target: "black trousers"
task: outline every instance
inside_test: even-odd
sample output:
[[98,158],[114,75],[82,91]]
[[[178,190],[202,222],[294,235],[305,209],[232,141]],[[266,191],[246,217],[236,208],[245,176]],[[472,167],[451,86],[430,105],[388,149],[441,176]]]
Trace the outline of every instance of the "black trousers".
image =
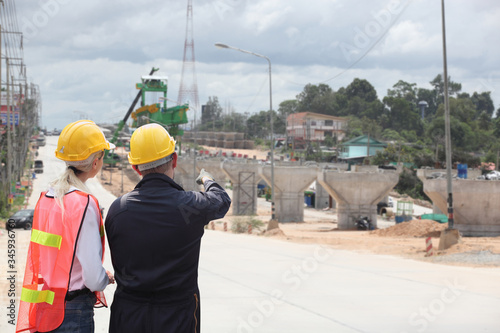
[[123,292],[115,293],[113,302],[111,306],[111,312],[109,332],[112,333],[200,333],[200,313],[199,292],[194,292],[190,295],[181,298],[171,299],[163,299],[156,295],[150,296],[133,295]]

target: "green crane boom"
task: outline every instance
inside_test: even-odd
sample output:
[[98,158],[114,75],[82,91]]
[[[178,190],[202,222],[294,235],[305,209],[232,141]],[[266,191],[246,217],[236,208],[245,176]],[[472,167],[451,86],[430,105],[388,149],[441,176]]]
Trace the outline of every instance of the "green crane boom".
[[[115,144],[118,140],[119,134],[130,116],[133,118],[133,127],[138,127],[144,124],[154,122],[166,127],[170,134],[176,138],[183,136],[183,130],[179,128],[179,125],[188,123],[188,119],[186,113],[189,108],[188,104],[180,105],[168,108],[166,104],[167,98],[168,82],[167,77],[153,76],[154,72],[158,71],[158,68],[153,68],[148,76],[143,77],[141,83],[136,84],[137,89],[140,89],[125,116],[119,123],[110,142]],[[146,95],[147,92],[163,93],[163,97],[158,98],[164,102],[147,105],[145,105]],[[116,166],[120,159],[115,153],[106,151],[104,159],[104,163],[110,166]],[[139,100],[141,97],[141,107],[133,111]]]

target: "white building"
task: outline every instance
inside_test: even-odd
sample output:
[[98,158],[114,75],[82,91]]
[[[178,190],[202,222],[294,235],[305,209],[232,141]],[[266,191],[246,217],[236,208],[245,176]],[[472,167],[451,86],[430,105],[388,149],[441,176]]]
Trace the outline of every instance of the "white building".
[[339,141],[343,139],[345,135],[344,130],[347,124],[348,120],[347,118],[338,117],[310,112],[304,112],[291,114],[287,117],[287,136],[293,138],[294,140],[317,141],[323,141],[328,136],[333,138],[336,136]]

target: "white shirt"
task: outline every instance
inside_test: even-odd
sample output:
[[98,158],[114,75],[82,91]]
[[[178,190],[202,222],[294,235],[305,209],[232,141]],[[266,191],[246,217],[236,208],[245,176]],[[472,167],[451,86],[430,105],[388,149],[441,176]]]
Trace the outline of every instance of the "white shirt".
[[[82,289],[86,287],[92,291],[103,291],[110,281],[106,272],[102,265],[102,249],[99,226],[99,209],[94,200],[90,200],[80,232],[77,242],[77,246],[70,278],[69,291]],[[54,188],[49,188],[47,195],[54,196]],[[67,193],[77,190],[73,185]]]

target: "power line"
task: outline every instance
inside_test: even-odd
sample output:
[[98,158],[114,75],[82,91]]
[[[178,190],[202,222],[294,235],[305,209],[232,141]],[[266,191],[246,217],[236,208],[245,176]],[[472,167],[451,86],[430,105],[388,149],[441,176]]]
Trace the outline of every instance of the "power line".
[[[389,26],[373,44],[357,59],[353,62],[345,69],[341,71],[333,76],[325,80],[318,82],[321,83],[326,83],[337,78],[347,72],[362,60],[372,51],[374,47],[378,45],[379,43],[386,35],[394,25],[399,19],[411,2],[413,0],[408,0],[399,14],[396,15],[395,19]],[[289,80],[277,75],[279,77],[283,80],[290,83],[297,85],[304,86],[309,83],[300,83]]]

